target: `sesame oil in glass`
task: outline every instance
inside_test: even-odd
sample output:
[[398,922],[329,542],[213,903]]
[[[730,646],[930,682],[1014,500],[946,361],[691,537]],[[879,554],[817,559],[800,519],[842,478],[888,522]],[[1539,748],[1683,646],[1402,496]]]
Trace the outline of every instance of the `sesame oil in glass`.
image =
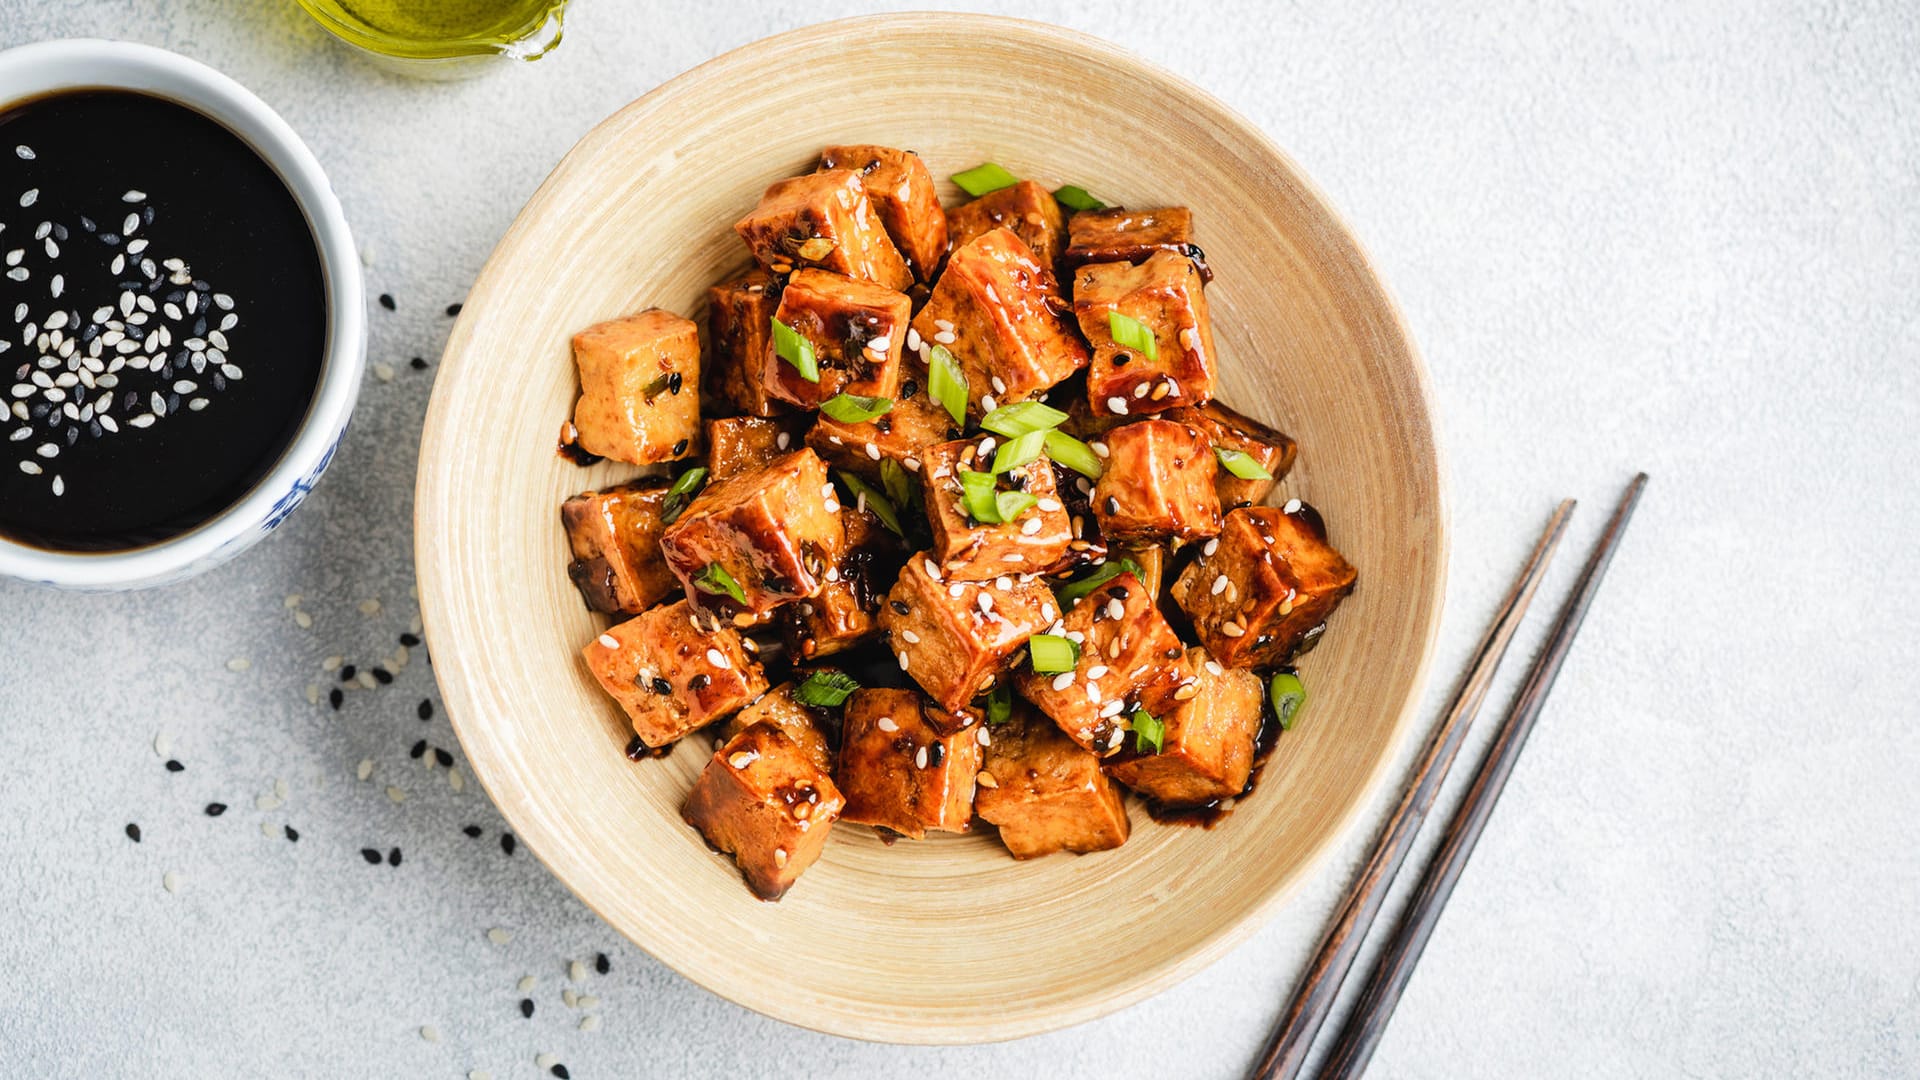
[[536,60],[560,44],[565,0],[296,0],[302,8],[331,33],[402,73],[432,77],[458,77],[483,71],[499,59]]

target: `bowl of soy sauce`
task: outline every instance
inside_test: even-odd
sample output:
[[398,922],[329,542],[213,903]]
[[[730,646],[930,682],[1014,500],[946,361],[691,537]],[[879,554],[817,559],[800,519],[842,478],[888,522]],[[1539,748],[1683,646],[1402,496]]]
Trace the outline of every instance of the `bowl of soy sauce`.
[[357,252],[336,197],[310,150],[277,114],[238,83],[204,65],[155,47],[71,39],[0,51],[0,575],[82,590],[142,587],[179,580],[233,558],[285,520],[321,477],[344,433],[365,366],[364,295]]

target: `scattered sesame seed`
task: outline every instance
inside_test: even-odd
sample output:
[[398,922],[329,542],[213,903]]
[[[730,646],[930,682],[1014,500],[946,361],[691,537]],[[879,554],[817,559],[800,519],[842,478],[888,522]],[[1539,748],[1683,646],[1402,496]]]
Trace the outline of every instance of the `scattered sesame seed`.
[[1299,511],[1302,505],[1301,501],[1297,498],[1291,498],[1282,507],[1283,513],[1291,515]]
[[184,771],[185,767],[182,763],[174,759],[169,759],[165,764],[165,768],[170,772],[178,773]]
[[513,834],[509,833],[503,833],[500,839],[500,845],[503,852],[509,856],[513,855],[517,846],[517,841]]
[[608,649],[615,649],[619,648],[619,641],[610,634],[602,633],[597,640],[599,645]]
[[182,884],[182,878],[175,871],[168,871],[163,874],[162,885],[169,894],[177,894]]
[[1118,396],[1112,396],[1107,399],[1106,403],[1109,411],[1117,415],[1128,415],[1128,403],[1125,398]]
[[1202,555],[1205,557],[1210,557],[1218,550],[1219,544],[1218,538],[1211,538],[1202,546]]
[[511,942],[513,934],[505,929],[496,927],[488,930],[486,936],[490,942],[498,946],[504,946]]
[[1210,592],[1211,595],[1219,595],[1224,591],[1228,583],[1228,579],[1224,573],[1217,575],[1211,587]]
[[226,804],[218,802],[213,802],[206,805],[204,809],[205,814],[210,817],[220,817],[228,808]]
[[125,833],[130,840],[137,843],[141,841],[142,835],[140,827],[134,823],[128,823],[125,827]]
[[431,1025],[421,1026],[419,1033],[423,1040],[430,1042],[437,1043],[441,1041],[441,1035],[437,1028]]
[[[581,1019],[578,1026],[582,1032],[594,1032],[600,1029],[601,1023],[601,1017],[597,1014],[588,1014]],[[780,859],[780,860],[783,864],[785,859]]]
[[370,865],[378,865],[384,860],[381,854],[378,850],[371,848],[362,848],[360,853],[364,860]]
[[380,306],[389,311],[394,311],[398,309],[395,300],[390,294],[382,293],[378,299]]
[[1063,691],[1073,683],[1075,678],[1075,672],[1069,671],[1057,674],[1051,682],[1052,689],[1056,691]]
[[899,725],[890,717],[883,716],[876,721],[876,727],[883,732],[894,733],[900,730]]
[[910,660],[909,653],[905,650],[900,650],[897,654],[898,665],[901,671],[905,671],[909,670]]
[[249,670],[251,666],[251,661],[244,657],[236,657],[228,660],[226,666],[229,671],[238,673]]
[[606,975],[610,973],[611,966],[609,957],[603,952],[596,954],[595,965],[596,972],[601,975]]
[[917,749],[915,756],[915,764],[916,768],[924,770],[928,765],[928,747],[922,746]]
[[296,829],[290,825],[285,825],[283,828],[283,833],[286,839],[290,842],[298,842],[300,835]]
[[358,603],[358,610],[362,615],[370,617],[379,613],[382,606],[380,601],[375,598],[369,598]]
[[706,653],[706,660],[714,667],[725,670],[731,667],[728,658],[716,648],[709,648]]

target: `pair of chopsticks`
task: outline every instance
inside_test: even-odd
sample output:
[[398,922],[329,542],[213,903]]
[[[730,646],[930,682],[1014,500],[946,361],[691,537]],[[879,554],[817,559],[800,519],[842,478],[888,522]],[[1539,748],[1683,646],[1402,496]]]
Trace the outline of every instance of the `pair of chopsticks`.
[[[1300,1073],[1358,951],[1446,777],[1467,730],[1485,699],[1496,671],[1546,571],[1575,504],[1571,498],[1561,503],[1486,634],[1450,707],[1421,753],[1411,784],[1378,837],[1367,864],[1349,890],[1259,1062],[1249,1074],[1250,1080],[1291,1080]],[[1353,1010],[1321,1069],[1320,1080],[1354,1080],[1364,1073],[1399,1000],[1534,725],[1648,479],[1642,472],[1631,482],[1590,557],[1440,845],[1430,861],[1401,920],[1387,940]]]

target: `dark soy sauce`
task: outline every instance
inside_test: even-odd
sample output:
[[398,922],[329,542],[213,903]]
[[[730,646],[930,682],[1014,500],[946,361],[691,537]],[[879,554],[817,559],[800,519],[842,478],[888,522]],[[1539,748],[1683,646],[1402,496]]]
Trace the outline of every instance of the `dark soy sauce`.
[[290,444],[314,396],[327,343],[327,301],[317,247],[307,220],[283,181],[245,142],[215,121],[176,103],[134,92],[88,90],[47,95],[0,111],[0,439],[0,535],[45,548],[74,551],[121,550],[164,541],[200,526],[249,493]]

